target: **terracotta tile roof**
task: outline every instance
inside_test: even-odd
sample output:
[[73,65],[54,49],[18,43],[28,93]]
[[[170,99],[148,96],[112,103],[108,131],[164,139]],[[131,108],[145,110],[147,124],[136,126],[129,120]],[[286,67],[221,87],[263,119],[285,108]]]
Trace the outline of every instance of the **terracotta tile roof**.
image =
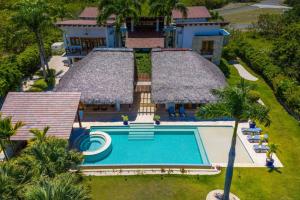
[[[80,13],[79,18],[84,19],[96,19],[99,13],[99,11],[97,7],[87,7]],[[112,15],[108,18],[111,19],[115,19],[115,15]]]
[[[187,17],[188,18],[210,18],[211,16],[209,12],[206,7],[202,6],[194,6],[190,7],[186,7],[188,8]],[[180,11],[176,10],[173,10],[172,13],[172,18],[174,19],[178,19],[183,18],[183,17]]]
[[163,48],[164,46],[164,38],[126,38],[126,47],[129,48]]
[[17,121],[23,121],[26,125],[19,130],[16,135],[11,137],[12,140],[29,140],[34,136],[28,131],[33,128],[37,128],[42,129],[47,126],[51,126],[47,134],[53,136],[68,139],[70,135],[76,115],[77,110],[80,99],[81,93],[75,92],[71,93],[61,92],[15,92],[10,92],[7,96],[1,110],[3,117],[11,116],[14,124]]
[[87,7],[80,13],[79,17],[82,18],[96,18],[98,16],[99,12],[97,7]]
[[69,20],[57,22],[56,25],[70,26],[75,25],[90,25],[95,26],[97,25],[97,21],[95,20],[84,20],[81,19],[77,20]]
[[[57,26],[98,26],[96,20],[87,20],[80,19],[76,20],[71,20],[61,21],[56,23]],[[114,20],[107,20],[107,25],[110,25],[114,24]]]

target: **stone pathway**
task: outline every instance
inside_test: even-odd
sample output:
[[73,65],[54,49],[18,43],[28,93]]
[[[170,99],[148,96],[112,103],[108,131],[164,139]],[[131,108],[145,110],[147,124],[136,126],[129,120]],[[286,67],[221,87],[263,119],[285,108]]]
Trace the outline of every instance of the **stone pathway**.
[[240,76],[245,79],[251,81],[256,81],[259,79],[257,78],[251,74],[240,64],[233,64],[233,66],[237,69]]

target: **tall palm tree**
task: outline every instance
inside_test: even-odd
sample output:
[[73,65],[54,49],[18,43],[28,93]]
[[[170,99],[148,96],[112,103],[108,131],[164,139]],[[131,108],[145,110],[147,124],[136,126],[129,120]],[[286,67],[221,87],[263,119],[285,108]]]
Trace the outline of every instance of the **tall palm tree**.
[[30,129],[30,132],[34,135],[36,140],[38,141],[36,142],[41,142],[45,141],[46,137],[46,135],[50,127],[48,126],[46,127],[42,130],[41,130],[34,128],[36,129]]
[[106,24],[107,19],[113,15],[115,16],[115,19],[116,43],[118,47],[121,47],[121,29],[122,25],[126,22],[126,17],[130,17],[136,20],[138,17],[138,15],[141,11],[141,6],[139,5],[139,1],[135,0],[100,0],[98,7],[99,11],[99,15],[97,19],[98,24],[102,25]]
[[181,12],[183,16],[183,17],[187,17],[187,7],[179,0],[151,0],[150,3],[150,14],[154,16],[165,16],[165,25],[169,26],[172,20],[172,12],[173,10],[177,10]]
[[216,90],[212,92],[219,100],[215,103],[211,103],[199,108],[197,111],[196,116],[201,117],[208,119],[223,117],[231,117],[234,121],[234,129],[230,148],[225,180],[224,189],[223,200],[229,200],[230,189],[231,185],[236,152],[235,150],[236,146],[236,142],[238,123],[242,120],[249,119],[258,121],[266,126],[270,126],[269,109],[266,107],[258,103],[254,102],[249,99],[249,95],[250,87],[245,83],[244,79],[241,79],[241,83],[239,85],[232,87],[227,87],[222,90]]
[[0,115],[0,145],[2,150],[3,150],[6,160],[8,160],[8,157],[5,149],[6,145],[5,145],[7,142],[9,142],[13,149],[14,147],[11,141],[10,142],[10,137],[14,135],[15,135],[19,128],[20,128],[25,125],[23,122],[19,121],[17,122],[13,125],[11,117],[4,117],[3,119],[1,113]]
[[42,33],[44,27],[45,28],[50,24],[51,20],[51,19],[48,13],[49,13],[49,9],[48,4],[44,1],[46,0],[24,0],[17,4],[17,10],[16,14],[13,18],[13,19],[18,25],[27,27],[30,31],[34,33],[38,47],[39,50],[41,66],[43,70],[43,74],[45,79],[47,79],[47,75],[46,68],[49,72],[48,60],[47,62]]

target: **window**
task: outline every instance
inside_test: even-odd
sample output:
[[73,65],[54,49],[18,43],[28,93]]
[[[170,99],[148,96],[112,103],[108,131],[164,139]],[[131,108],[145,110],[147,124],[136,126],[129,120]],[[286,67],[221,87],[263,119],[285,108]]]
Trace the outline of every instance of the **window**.
[[202,45],[201,54],[204,55],[212,55],[213,53],[214,41],[212,40],[208,41],[202,41]]
[[72,37],[71,36],[70,41],[71,46],[79,46],[80,44],[80,38],[76,37]]

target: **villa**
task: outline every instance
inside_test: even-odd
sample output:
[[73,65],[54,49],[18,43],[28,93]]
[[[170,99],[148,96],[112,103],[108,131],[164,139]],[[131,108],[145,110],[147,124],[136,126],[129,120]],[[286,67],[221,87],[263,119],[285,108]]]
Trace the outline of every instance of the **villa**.
[[[188,8],[187,18],[183,17],[180,12],[173,10],[172,15],[173,23],[168,26],[164,25],[164,17],[156,17],[142,16],[137,23],[131,18],[126,19],[126,23],[121,27],[122,37],[121,47],[137,49],[168,48],[187,48],[192,49],[214,63],[219,65],[223,45],[226,41],[226,37],[230,34],[222,27],[229,24],[226,22],[215,22],[210,20],[211,16],[205,7],[197,6]],[[111,16],[103,26],[98,25],[96,19],[99,13],[97,7],[86,7],[81,13],[78,19],[62,21],[55,24],[63,31],[64,43],[68,59],[74,62],[84,57],[95,48],[111,48],[120,47],[115,40],[116,36],[115,27],[115,17]]]
[[138,109],[140,99],[136,97],[140,94],[138,87],[144,84],[148,84],[150,88],[147,94],[150,98],[148,104],[149,108],[153,104],[152,114],[156,112],[163,113],[171,107],[178,108],[183,105],[186,110],[190,110],[194,112],[196,107],[203,104],[215,101],[215,97],[211,93],[211,89],[219,89],[225,87],[226,83],[225,77],[219,68],[214,64],[196,52],[189,49],[152,49],[151,57],[152,61],[152,79],[148,82],[140,82],[137,78],[137,74],[134,63],[134,58],[133,49],[125,48],[95,48],[84,58],[76,63],[69,69],[55,89],[58,92],[81,92],[81,99],[85,112],[101,112],[102,114],[115,112],[130,113]]

